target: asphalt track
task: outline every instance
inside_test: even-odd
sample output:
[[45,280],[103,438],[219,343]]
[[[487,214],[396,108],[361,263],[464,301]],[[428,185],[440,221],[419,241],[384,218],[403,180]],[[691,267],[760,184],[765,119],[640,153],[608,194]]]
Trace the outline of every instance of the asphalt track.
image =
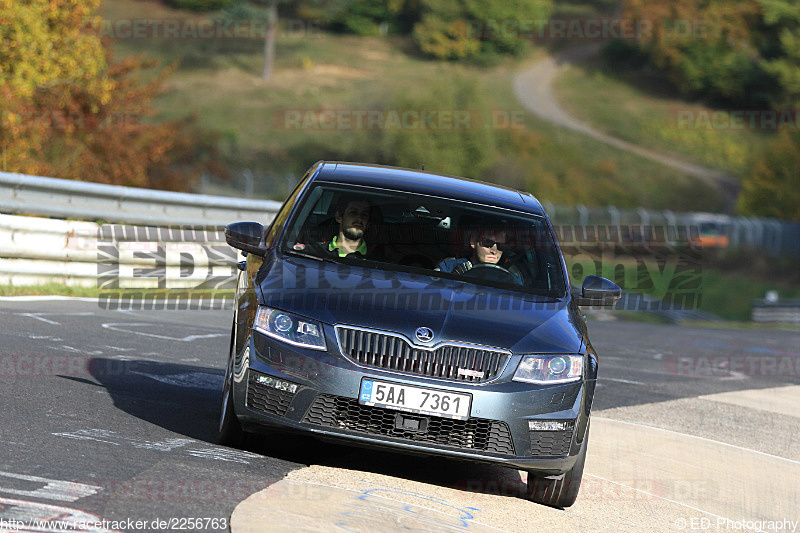
[[252,442],[242,451],[213,444],[231,316],[229,311],[116,311],[101,309],[95,301],[0,299],[0,406],[2,410],[0,468],[0,531],[59,531],[59,525],[71,523],[74,531],[223,531],[338,531],[800,531],[800,439],[797,435],[800,400],[800,331],[736,331],[613,321],[611,312],[589,321],[593,343],[600,356],[600,377],[594,409],[584,483],[576,505],[566,510],[548,508],[523,499],[524,473],[497,467],[376,452],[277,435]]

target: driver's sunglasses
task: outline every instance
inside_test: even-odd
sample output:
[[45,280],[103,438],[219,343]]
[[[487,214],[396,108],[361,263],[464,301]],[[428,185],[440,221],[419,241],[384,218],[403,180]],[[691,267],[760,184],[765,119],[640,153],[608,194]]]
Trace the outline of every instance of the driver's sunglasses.
[[497,245],[498,252],[506,249],[509,244],[505,242],[501,242],[486,238],[484,238],[479,241],[480,246],[487,248],[491,248],[495,245]]

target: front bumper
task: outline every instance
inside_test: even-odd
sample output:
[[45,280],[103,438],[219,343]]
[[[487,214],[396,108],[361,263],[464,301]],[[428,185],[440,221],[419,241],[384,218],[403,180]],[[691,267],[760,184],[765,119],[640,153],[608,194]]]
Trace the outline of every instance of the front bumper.
[[[309,434],[325,439],[344,440],[355,445],[384,448],[406,453],[444,456],[479,462],[493,463],[543,474],[558,474],[569,470],[575,462],[586,431],[595,383],[593,379],[567,384],[543,386],[510,381],[515,368],[507,368],[496,380],[479,384],[463,383],[361,367],[339,355],[289,346],[253,331],[249,344],[236,360],[233,393],[237,416],[247,431],[262,432],[277,428]],[[358,404],[361,380],[365,377],[447,391],[471,394],[472,400],[470,418],[464,421],[416,415]],[[531,432],[528,420],[570,420],[575,422],[573,430]],[[296,392],[260,385],[258,376],[268,376],[296,384]],[[409,417],[426,420],[419,429],[409,430],[402,422]]]

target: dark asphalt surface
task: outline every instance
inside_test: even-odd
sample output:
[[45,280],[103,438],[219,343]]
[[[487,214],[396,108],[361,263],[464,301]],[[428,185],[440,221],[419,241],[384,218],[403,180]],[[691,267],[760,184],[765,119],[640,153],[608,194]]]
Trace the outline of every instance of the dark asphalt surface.
[[[96,531],[118,528],[125,531],[224,530],[233,508],[246,497],[283,478],[288,472],[311,463],[386,473],[447,486],[464,477],[464,469],[486,470],[494,467],[397,456],[289,437],[251,443],[245,451],[234,450],[214,444],[231,317],[230,311],[108,311],[89,301],[0,301],[0,409],[2,413],[0,457],[0,532],[11,521],[61,516],[77,521],[98,518],[120,523],[103,523]],[[595,411],[681,399],[722,392],[800,383],[795,362],[800,361],[800,331],[753,332],[590,320],[591,340],[600,357],[600,379],[594,406]],[[152,521],[184,518],[218,519],[199,524],[178,520],[162,525]],[[729,359],[733,373],[720,372]],[[703,361],[717,365],[713,374]],[[772,360],[764,367],[759,359]],[[678,356],[690,357],[680,364]]]

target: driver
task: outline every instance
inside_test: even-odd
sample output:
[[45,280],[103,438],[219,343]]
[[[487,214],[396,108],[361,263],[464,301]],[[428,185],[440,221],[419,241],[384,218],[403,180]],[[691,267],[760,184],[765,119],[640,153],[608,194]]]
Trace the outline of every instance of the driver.
[[[498,265],[508,245],[506,232],[502,230],[486,229],[472,234],[470,241],[470,245],[473,251],[471,258],[446,258],[438,264],[435,270],[455,274],[464,274],[478,264]],[[509,271],[518,281],[520,285],[524,282],[516,268],[512,267]]]

